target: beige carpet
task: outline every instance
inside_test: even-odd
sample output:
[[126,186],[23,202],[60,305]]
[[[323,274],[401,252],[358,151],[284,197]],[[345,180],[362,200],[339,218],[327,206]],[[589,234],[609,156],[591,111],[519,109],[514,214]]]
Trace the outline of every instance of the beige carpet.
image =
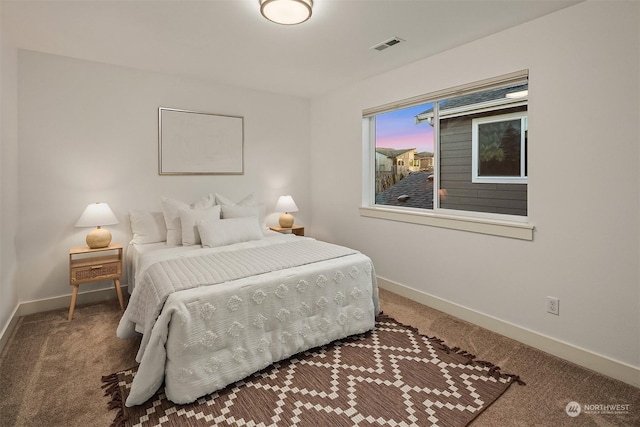
[[[133,366],[138,342],[131,340],[120,340],[114,335],[121,313],[115,300],[109,302],[77,307],[73,321],[66,322],[67,309],[31,315],[21,318],[0,358],[0,426],[109,426],[117,411],[107,409],[108,398],[103,395],[101,377]],[[480,360],[488,360],[499,366],[503,372],[516,373],[526,382],[526,386],[513,386],[473,422],[471,426],[640,426],[640,389],[600,375],[450,316],[382,290],[381,305],[384,312],[398,321],[418,328],[420,333],[441,338],[449,347],[460,347],[475,355]],[[630,405],[624,414],[609,414],[596,410],[571,418],[564,410],[571,401],[584,405]]]
[[35,427],[54,426],[109,426],[113,418],[113,411],[108,411],[104,392],[101,388],[101,375],[135,365],[137,343],[132,340],[121,340],[114,335],[121,312],[115,300],[88,306],[77,306],[72,321],[67,322],[68,308],[21,317],[0,359],[0,426],[31,426]]

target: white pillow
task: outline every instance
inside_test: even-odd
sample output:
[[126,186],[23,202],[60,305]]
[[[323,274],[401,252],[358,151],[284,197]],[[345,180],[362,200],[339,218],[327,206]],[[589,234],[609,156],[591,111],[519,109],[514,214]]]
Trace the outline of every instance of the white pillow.
[[[253,207],[257,209],[258,218],[260,226],[264,229],[266,229],[266,210],[264,204],[258,202],[255,197],[254,193],[250,193],[238,202],[234,202],[228,198],[216,192],[215,197],[215,202],[223,207],[222,214],[222,218],[225,219],[225,208],[242,206],[247,207]],[[228,209],[226,218],[232,218],[244,216],[251,216],[247,214],[244,215],[233,213]],[[233,211],[237,213],[241,211]]]
[[202,242],[196,224],[199,221],[211,222],[220,220],[221,207],[217,205],[212,207],[203,209],[184,209],[180,210],[180,217],[182,236],[182,245],[186,246],[198,245]]
[[229,206],[240,205],[246,206],[255,205],[259,203],[255,200],[254,193],[250,193],[238,202],[235,202],[228,198],[218,193],[215,193],[215,203],[221,205],[225,205]]
[[259,221],[260,215],[260,211],[258,206],[246,206],[234,205],[236,206],[221,205],[222,219],[254,217]]
[[264,235],[255,217],[224,219],[210,222],[204,221],[198,221],[197,225],[200,235],[203,247],[209,247],[209,248],[228,245],[243,242],[262,239]]
[[138,244],[145,244],[161,242],[165,241],[167,237],[167,231],[164,217],[162,212],[132,211],[130,214],[130,223],[133,236],[133,243]]
[[182,233],[180,215],[180,211],[183,209],[203,209],[211,207],[215,205],[215,198],[210,194],[205,196],[191,205],[189,205],[181,201],[165,197],[161,198],[163,213],[167,231],[167,245],[172,246],[177,246],[182,244]]

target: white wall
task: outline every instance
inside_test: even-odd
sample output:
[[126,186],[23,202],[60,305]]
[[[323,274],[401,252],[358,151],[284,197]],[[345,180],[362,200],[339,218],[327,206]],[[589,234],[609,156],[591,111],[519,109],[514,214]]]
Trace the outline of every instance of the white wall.
[[[636,2],[587,2],[328,94],[312,101],[312,159],[325,159],[340,151],[330,174],[324,162],[313,161],[311,189],[314,232],[318,237],[354,246],[373,258],[378,276],[404,286],[630,366],[640,368],[640,235],[639,231],[640,157],[638,138],[639,96],[640,4]],[[523,69],[530,70],[529,121],[529,198],[530,220],[537,228],[532,242],[363,217],[358,213],[361,197],[361,113],[363,109],[422,94]],[[545,313],[546,295],[560,298],[560,317]]]
[[[218,192],[238,200],[253,190],[265,203],[267,212],[271,212],[279,195],[292,193],[300,209],[296,221],[304,225],[309,212],[309,100],[210,84],[200,81],[22,50],[18,54],[19,75],[18,80],[18,204],[19,220],[16,240],[18,273],[17,288],[21,302],[71,294],[68,279],[68,251],[70,247],[83,245],[88,229],[75,228],[74,224],[87,204],[97,201],[108,202],[121,223],[110,227],[114,242],[127,243],[131,238],[127,212],[136,209],[161,210],[160,199],[163,195],[191,202],[208,193]],[[245,173],[241,176],[158,176],[158,108],[162,107],[244,116],[244,145]],[[110,282],[82,285],[81,292],[111,286]]]
[[[17,90],[16,85],[17,67],[16,52],[8,35],[3,34],[0,41],[0,160],[0,338],[4,338],[2,333],[18,303],[18,293],[15,281],[16,263],[15,237],[17,233],[17,143]],[[0,14],[2,14],[2,5],[0,1]]]

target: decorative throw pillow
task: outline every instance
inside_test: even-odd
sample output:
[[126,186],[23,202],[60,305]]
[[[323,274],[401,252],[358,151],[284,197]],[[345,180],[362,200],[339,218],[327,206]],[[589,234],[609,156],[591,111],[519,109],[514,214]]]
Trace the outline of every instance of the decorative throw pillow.
[[208,248],[223,246],[243,242],[262,239],[264,235],[255,217],[238,218],[224,219],[210,222],[204,221],[198,221],[197,225],[200,235],[203,247],[210,247]]
[[164,218],[167,231],[167,245],[172,246],[178,246],[182,244],[182,233],[180,215],[180,211],[183,209],[203,209],[211,207],[215,205],[215,198],[210,194],[205,196],[191,205],[181,201],[165,197],[162,197],[161,201]]
[[235,202],[221,194],[215,192],[215,203],[220,205],[235,206],[233,205],[251,206],[259,204],[255,199],[254,193],[249,194],[239,201]]
[[199,221],[211,222],[220,220],[221,207],[218,205],[212,207],[203,209],[184,209],[180,210],[180,218],[182,234],[182,246],[188,246],[197,245],[201,244],[201,239],[196,224]]
[[[264,204],[258,202],[255,197],[254,193],[250,193],[238,202],[234,202],[230,199],[218,193],[215,193],[215,198],[216,204],[223,206],[222,217],[224,220],[225,216],[225,208],[242,206],[245,207],[253,207],[257,209],[259,224],[263,229],[267,228],[265,223],[266,213]],[[249,215],[237,215],[228,209],[227,218],[231,218],[243,216],[251,216]],[[245,213],[250,211],[246,210]],[[239,211],[232,211],[235,212],[241,212]]]
[[130,223],[133,236],[133,243],[138,244],[146,244],[166,241],[167,235],[167,231],[164,217],[162,212],[136,211],[132,211],[130,214]]
[[260,210],[258,206],[246,206],[234,205],[236,206],[221,205],[222,219],[254,217],[259,220],[260,216]]

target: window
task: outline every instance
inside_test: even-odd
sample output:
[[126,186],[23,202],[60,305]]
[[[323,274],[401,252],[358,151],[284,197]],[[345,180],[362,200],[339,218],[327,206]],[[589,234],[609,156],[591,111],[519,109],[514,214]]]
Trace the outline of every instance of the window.
[[526,223],[528,210],[527,201],[528,71],[516,73],[412,98],[372,109],[363,112],[364,147],[367,152],[365,170],[371,171],[364,179],[363,206],[369,210],[382,207],[405,213],[454,216],[464,218],[479,218],[491,221]]
[[526,156],[527,138],[527,113],[515,113],[504,115],[472,119],[472,183],[527,183],[527,160]]

